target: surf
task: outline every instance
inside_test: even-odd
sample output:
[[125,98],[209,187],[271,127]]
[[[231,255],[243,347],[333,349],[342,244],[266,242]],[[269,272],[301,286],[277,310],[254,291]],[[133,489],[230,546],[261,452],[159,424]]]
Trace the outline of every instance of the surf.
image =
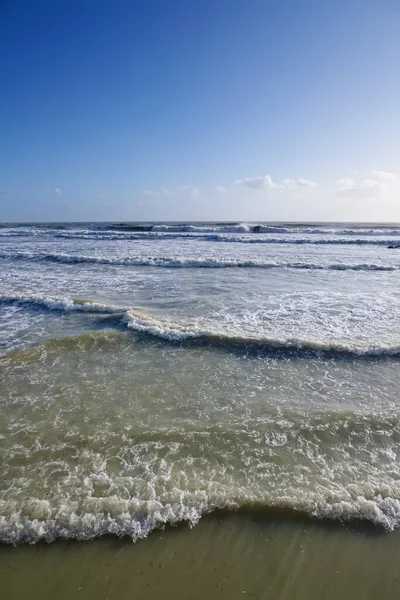
[[124,312],[125,308],[103,303],[93,300],[87,300],[75,297],[63,297],[48,295],[42,296],[38,294],[27,295],[21,294],[0,294],[0,305],[14,305],[29,308],[40,308],[55,311],[72,311],[93,312],[113,314]]
[[110,265],[133,267],[157,267],[173,269],[185,268],[210,269],[272,269],[299,270],[376,271],[382,271],[387,272],[400,270],[400,265],[393,265],[374,263],[347,263],[343,262],[329,263],[319,263],[295,261],[266,261],[254,258],[240,259],[189,256],[185,257],[157,256],[103,256],[56,253],[10,252],[8,253],[0,253],[0,259],[9,259],[18,261],[37,262],[51,262],[69,265],[77,264]]
[[376,344],[361,343],[356,340],[320,340],[312,337],[278,336],[257,330],[247,332],[236,327],[232,328],[227,324],[203,320],[177,319],[152,313],[142,307],[118,306],[80,298],[68,297],[11,294],[0,296],[0,305],[15,305],[23,309],[65,312],[73,312],[103,315],[109,317],[104,324],[107,328],[125,329],[143,338],[158,340],[174,344],[203,345],[218,348],[228,352],[237,351],[257,353],[274,356],[327,356],[349,358],[395,358],[400,356],[400,342],[391,344],[380,343]]

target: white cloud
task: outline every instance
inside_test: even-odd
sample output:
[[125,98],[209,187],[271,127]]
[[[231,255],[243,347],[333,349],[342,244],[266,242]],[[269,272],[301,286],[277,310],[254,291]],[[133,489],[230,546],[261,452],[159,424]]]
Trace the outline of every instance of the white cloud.
[[216,186],[215,187],[215,191],[217,191],[219,193],[223,194],[227,192],[227,190],[224,186],[218,185]]
[[400,192],[400,181],[397,174],[384,171],[373,170],[370,174],[374,177],[357,181],[348,177],[338,180],[336,191],[341,195],[365,197],[378,197],[382,196],[387,197]]
[[166,196],[171,196],[171,194],[168,188],[162,187],[161,189],[160,187],[160,192]]
[[343,195],[352,196],[358,196],[365,197],[376,196],[381,193],[381,188],[378,182],[371,180],[365,180],[358,183],[351,181],[346,181],[343,186],[343,180],[340,180],[341,184],[339,185],[338,192]]
[[273,182],[272,178],[268,175],[264,176],[254,177],[249,178],[241,179],[236,180],[235,185],[241,185],[255,189],[271,189],[276,188],[279,186]]
[[348,178],[343,178],[337,181],[338,187],[339,185],[339,190],[343,190],[347,188],[352,188],[355,184],[354,180],[351,180],[353,179],[346,177]]
[[399,179],[399,175],[395,173],[387,172],[385,171],[373,170],[372,175],[376,177],[376,179],[386,182],[394,182],[398,180]]
[[59,196],[60,194],[61,196],[62,192],[61,188],[57,187],[54,190],[55,194]]
[[295,179],[290,179],[286,178],[281,182],[281,186],[288,189],[305,188],[314,188],[318,186],[316,182],[309,180],[301,178]]
[[270,175],[255,177],[236,180],[235,185],[241,185],[255,189],[285,189],[294,190],[298,188],[315,188],[318,184],[313,181],[301,178],[295,179],[291,179],[287,178],[281,181],[274,181]]
[[142,192],[144,195],[149,196],[156,196],[157,194],[158,193],[154,190],[148,189],[143,189]]

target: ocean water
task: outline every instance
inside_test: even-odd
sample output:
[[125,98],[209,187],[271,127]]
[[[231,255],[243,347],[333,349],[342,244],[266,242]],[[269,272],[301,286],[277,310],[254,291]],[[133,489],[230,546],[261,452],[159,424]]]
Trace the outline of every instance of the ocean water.
[[169,224],[135,223],[78,223],[74,224],[2,224],[0,236],[0,541],[12,544],[63,539],[87,540],[109,534],[139,540],[165,524],[194,524],[213,511],[255,511],[264,515],[300,515],[327,522],[368,523],[382,532],[400,527],[400,368],[400,250],[387,248],[400,243],[400,226],[392,224],[206,223]]

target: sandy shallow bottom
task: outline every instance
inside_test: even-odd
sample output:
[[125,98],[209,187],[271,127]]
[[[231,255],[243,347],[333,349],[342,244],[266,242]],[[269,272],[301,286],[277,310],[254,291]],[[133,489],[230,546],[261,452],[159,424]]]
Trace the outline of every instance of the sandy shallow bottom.
[[67,599],[74,598],[95,600],[156,599],[267,599],[325,600],[340,598],[379,600],[400,597],[400,533],[386,533],[369,527],[340,525],[299,519],[265,518],[259,515],[239,514],[216,514],[205,518],[193,529],[183,526],[155,532],[146,539],[133,544],[128,540],[109,537],[87,542],[71,542],[0,547],[0,589],[7,600],[31,599]]

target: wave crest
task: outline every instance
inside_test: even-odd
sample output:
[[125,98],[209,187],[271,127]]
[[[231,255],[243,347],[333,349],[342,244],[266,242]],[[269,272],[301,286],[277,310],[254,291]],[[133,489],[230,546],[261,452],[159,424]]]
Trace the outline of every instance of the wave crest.
[[318,263],[295,261],[266,261],[254,258],[242,259],[220,258],[211,257],[201,258],[194,256],[181,257],[155,256],[105,256],[56,253],[9,252],[0,254],[0,258],[36,262],[51,262],[65,264],[94,264],[141,267],[188,268],[239,268],[312,270],[359,271],[395,271],[400,269],[400,265],[390,265],[378,263],[343,263],[339,262],[331,263]]
[[0,304],[12,304],[24,307],[36,307],[50,310],[67,311],[98,312],[102,313],[115,314],[123,312],[127,309],[107,304],[105,304],[92,300],[86,300],[78,298],[59,297],[53,296],[27,295],[13,294],[15,295],[0,295]]
[[[124,307],[77,298],[31,295],[0,295],[0,304],[14,304],[23,308],[35,308],[54,311],[73,311],[114,315],[120,325],[124,324],[130,331],[174,343],[199,343],[233,350],[238,349],[276,354],[322,354],[342,356],[365,357],[400,357],[400,344],[381,344],[369,345],[350,340],[341,341],[294,337],[277,337],[273,334],[269,335],[262,331],[244,332],[236,327],[232,329],[227,325],[204,321],[184,320],[177,320],[159,315],[153,315],[144,309],[137,307]],[[116,323],[111,320],[108,325],[116,327]]]
[[43,540],[50,542],[60,539],[71,539],[85,541],[106,535],[127,536],[134,541],[145,538],[155,529],[168,525],[176,525],[185,521],[191,526],[195,526],[203,516],[217,510],[240,511],[255,511],[274,516],[304,516],[321,520],[325,519],[342,521],[368,521],[391,532],[400,525],[400,501],[391,497],[371,499],[361,496],[354,500],[347,498],[333,502],[319,494],[296,498],[284,497],[265,502],[243,498],[212,498],[208,500],[205,491],[189,492],[182,491],[176,502],[165,503],[155,500],[126,499],[115,495],[103,498],[93,498],[86,501],[87,512],[77,512],[74,503],[70,506],[67,501],[55,514],[49,501],[33,497],[21,508],[16,509],[5,516],[0,516],[0,542],[9,544],[34,543]]
[[314,339],[287,337],[269,337],[262,333],[244,334],[237,331],[231,331],[227,328],[212,326],[206,327],[193,322],[174,321],[153,316],[141,311],[127,310],[123,318],[129,328],[135,331],[173,342],[187,342],[192,340],[208,344],[231,348],[251,349],[266,352],[279,353],[328,354],[348,356],[371,357],[377,357],[390,356],[395,357],[400,355],[400,344],[388,345],[360,345],[349,342],[321,341]]

